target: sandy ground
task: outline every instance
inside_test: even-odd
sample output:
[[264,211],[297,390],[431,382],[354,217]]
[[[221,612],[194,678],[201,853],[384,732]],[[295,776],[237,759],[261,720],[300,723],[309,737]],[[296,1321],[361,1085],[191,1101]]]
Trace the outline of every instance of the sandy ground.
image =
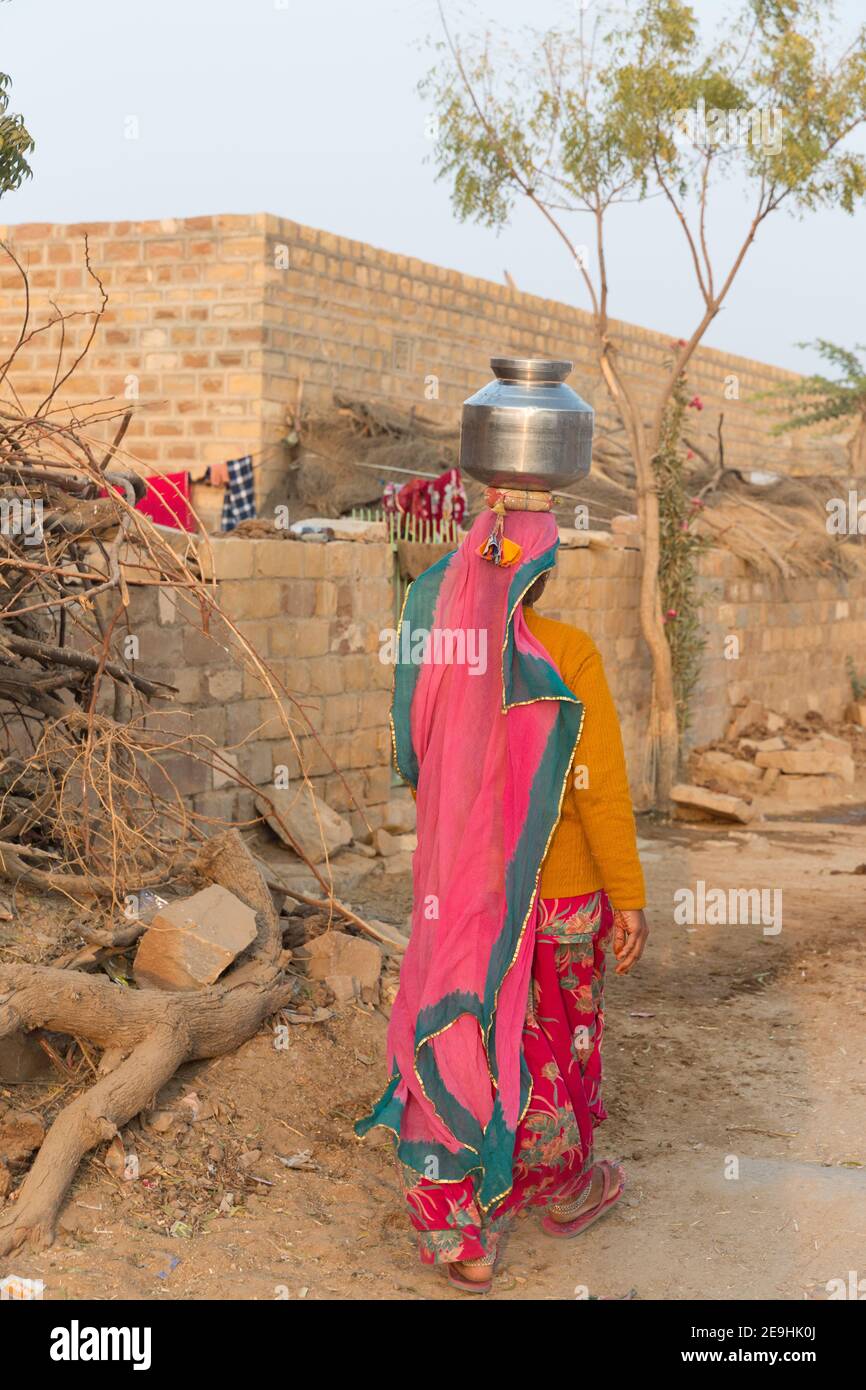
[[[760,826],[757,839],[738,839],[719,828],[641,827],[650,893],[651,944],[638,970],[627,979],[608,974],[605,1096],[610,1118],[600,1134],[599,1152],[623,1159],[630,1179],[627,1199],[605,1221],[571,1242],[547,1239],[532,1217],[520,1222],[507,1243],[492,1298],[565,1300],[581,1296],[720,1299],[825,1297],[828,1279],[866,1278],[866,976],[863,945],[866,905],[866,834],[863,824],[778,822]],[[455,1299],[440,1273],[418,1264],[386,1135],[357,1142],[351,1127],[382,1087],[385,1017],[355,1005],[327,1023],[294,1026],[282,1051],[268,1028],[230,1058],[188,1066],[158,1098],[162,1131],[134,1122],[124,1136],[143,1161],[144,1178],[124,1183],[106,1168],[104,1149],[83,1164],[54,1247],[38,1255],[18,1254],[0,1270],[44,1280],[48,1299]],[[700,879],[710,887],[783,889],[783,931],[766,936],[759,925],[689,927],[673,922],[673,894]],[[409,885],[378,872],[364,883],[363,903],[398,921],[408,908]],[[21,1086],[0,1096],[25,1109],[39,1093]],[[288,1169],[279,1160],[309,1151],[312,1169]]]

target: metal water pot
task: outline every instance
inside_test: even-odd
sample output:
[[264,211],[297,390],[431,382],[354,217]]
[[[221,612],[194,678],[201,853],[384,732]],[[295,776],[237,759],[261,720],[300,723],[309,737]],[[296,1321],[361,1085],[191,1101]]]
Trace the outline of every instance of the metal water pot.
[[564,382],[574,366],[571,361],[528,358],[493,357],[490,362],[496,378],[463,404],[460,453],[460,467],[475,480],[488,485],[550,490],[570,485],[590,472],[594,413],[591,407]]

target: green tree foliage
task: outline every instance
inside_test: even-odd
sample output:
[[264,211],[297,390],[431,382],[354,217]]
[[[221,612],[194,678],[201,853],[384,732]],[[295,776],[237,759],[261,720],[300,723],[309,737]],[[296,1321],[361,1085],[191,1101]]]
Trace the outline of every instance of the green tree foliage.
[[34,141],[27,130],[22,115],[10,114],[8,109],[10,80],[6,74],[0,73],[0,196],[19,187],[24,180],[33,175],[27,158],[34,148]]
[[812,342],[800,342],[797,347],[813,347],[825,361],[837,370],[838,376],[834,378],[815,373],[759,394],[756,399],[770,399],[789,416],[772,427],[772,433],[777,434],[854,417],[866,423],[866,366],[856,353],[866,351],[863,344],[855,344],[855,350],[848,350],[820,337]]

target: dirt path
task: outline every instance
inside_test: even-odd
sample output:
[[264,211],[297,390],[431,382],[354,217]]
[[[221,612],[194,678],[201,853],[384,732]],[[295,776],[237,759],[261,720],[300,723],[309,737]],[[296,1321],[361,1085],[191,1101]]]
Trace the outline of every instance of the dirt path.
[[[735,840],[721,830],[644,830],[653,942],[639,972],[624,980],[608,974],[605,1096],[609,1113],[599,1150],[624,1160],[631,1180],[627,1201],[575,1243],[549,1241],[531,1219],[520,1223],[507,1244],[494,1298],[570,1299],[580,1292],[670,1299],[823,1297],[827,1279],[866,1278],[866,975],[862,940],[866,916],[866,876],[851,873],[866,857],[866,833],[861,826],[763,825],[757,840]],[[159,1098],[165,1132],[131,1126],[126,1139],[146,1161],[143,1181],[121,1184],[96,1158],[84,1166],[65,1217],[66,1234],[41,1256],[18,1256],[2,1270],[45,1280],[46,1298],[421,1299],[460,1297],[416,1260],[385,1135],[358,1144],[350,1126],[381,1088],[384,1017],[355,1007],[328,1023],[293,1028],[285,1051],[265,1031],[233,1057],[189,1067]],[[764,936],[760,926],[690,927],[673,922],[674,893],[700,879],[710,887],[783,889],[783,931]],[[407,893],[407,885],[367,882],[369,901]],[[289,1170],[278,1160],[309,1150],[316,1170]],[[200,1109],[182,1103],[194,1091]]]

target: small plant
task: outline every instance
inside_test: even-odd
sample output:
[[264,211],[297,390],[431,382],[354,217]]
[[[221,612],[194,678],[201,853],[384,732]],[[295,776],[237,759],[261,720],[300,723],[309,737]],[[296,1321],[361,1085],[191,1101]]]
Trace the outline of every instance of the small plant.
[[846,661],[846,670],[850,680],[853,698],[856,703],[866,699],[866,677],[860,676],[857,671],[852,657],[849,655]]

